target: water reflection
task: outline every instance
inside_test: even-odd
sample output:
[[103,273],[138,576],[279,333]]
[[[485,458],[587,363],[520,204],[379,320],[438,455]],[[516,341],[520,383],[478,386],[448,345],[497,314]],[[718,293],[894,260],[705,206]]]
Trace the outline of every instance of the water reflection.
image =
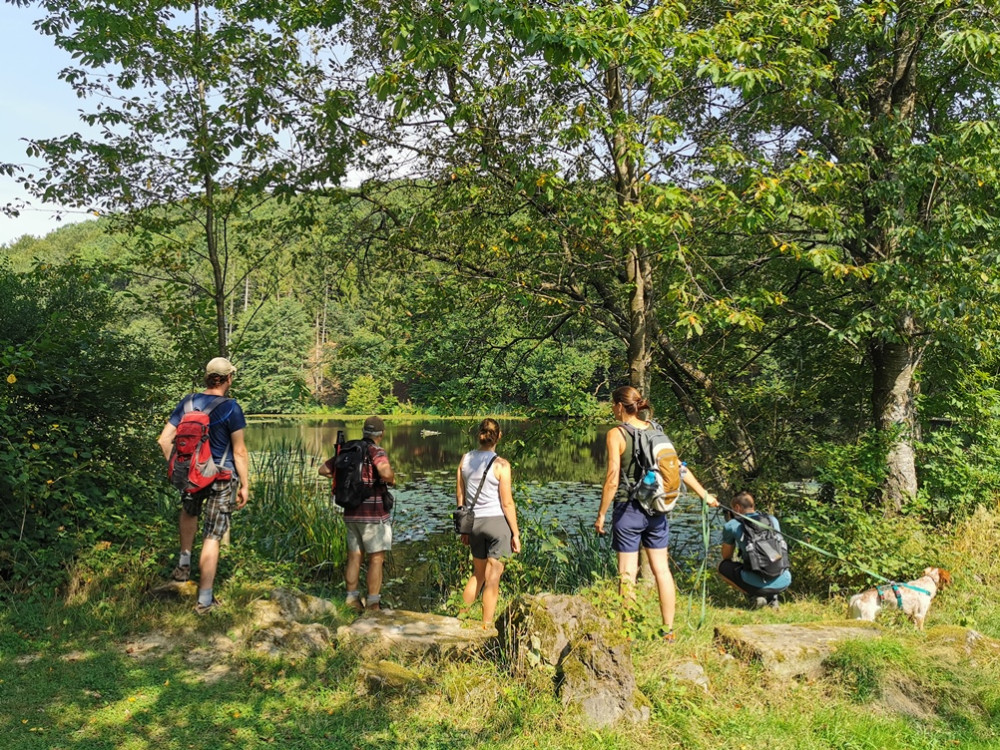
[[[517,479],[538,482],[573,482],[600,483],[603,478],[606,453],[604,435],[609,426],[591,423],[568,423],[555,420],[502,420],[501,425],[504,435],[499,447],[501,454],[511,462]],[[402,421],[388,419],[382,445],[389,456],[400,482],[404,483],[444,470],[454,473],[461,456],[475,446],[474,434],[479,420],[436,420]],[[262,450],[276,442],[303,445],[312,455],[327,457],[332,450],[338,429],[344,430],[348,439],[361,438],[362,421],[299,419],[295,420],[252,421],[246,433],[249,450]]]
[[[599,503],[606,462],[605,436],[610,424],[544,420],[501,420],[503,435],[498,451],[512,463],[518,511],[556,518],[567,533],[576,533],[593,523]],[[397,506],[393,538],[402,543],[424,539],[430,535],[450,534],[456,471],[462,455],[475,446],[474,434],[479,420],[387,420],[383,443],[397,476]],[[338,430],[344,430],[347,439],[361,438],[362,420],[306,419],[252,420],[247,430],[247,447],[253,452],[260,452],[275,444],[301,445],[320,462],[332,453]],[[700,543],[700,501],[689,496],[672,515],[675,542],[696,537]]]

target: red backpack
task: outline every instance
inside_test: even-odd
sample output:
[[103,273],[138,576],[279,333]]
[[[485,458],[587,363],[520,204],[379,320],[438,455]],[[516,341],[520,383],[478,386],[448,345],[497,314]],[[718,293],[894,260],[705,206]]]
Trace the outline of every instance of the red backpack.
[[[172,485],[183,492],[194,493],[205,489],[215,481],[229,480],[232,475],[231,471],[220,467],[213,459],[209,437],[210,414],[219,405],[229,399],[225,396],[218,396],[204,409],[194,408],[194,398],[196,394],[192,394],[184,403],[184,413],[178,425],[173,441],[173,446],[168,462],[168,477]],[[221,459],[224,463],[225,453]]]

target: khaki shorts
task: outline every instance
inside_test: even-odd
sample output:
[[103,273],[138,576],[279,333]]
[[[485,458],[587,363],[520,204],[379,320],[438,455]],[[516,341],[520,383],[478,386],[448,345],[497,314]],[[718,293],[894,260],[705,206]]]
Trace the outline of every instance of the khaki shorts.
[[392,540],[392,528],[391,523],[386,522],[366,523],[362,522],[346,521],[348,552],[363,552],[369,554],[391,550]]

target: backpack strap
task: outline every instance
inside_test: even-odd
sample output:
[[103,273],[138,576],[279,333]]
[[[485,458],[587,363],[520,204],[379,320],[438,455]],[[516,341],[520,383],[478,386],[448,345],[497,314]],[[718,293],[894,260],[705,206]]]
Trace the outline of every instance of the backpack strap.
[[[210,417],[211,413],[222,403],[230,400],[228,396],[223,395],[215,397],[203,411],[206,415]],[[223,454],[220,458],[219,463],[220,467],[224,466],[232,446],[232,441],[230,439]],[[195,394],[191,394],[189,399],[185,406],[185,412],[192,411]]]
[[473,510],[483,487],[486,477],[490,470],[492,465],[498,457],[495,453],[490,459],[485,468],[476,491],[471,501],[468,505],[469,510]]

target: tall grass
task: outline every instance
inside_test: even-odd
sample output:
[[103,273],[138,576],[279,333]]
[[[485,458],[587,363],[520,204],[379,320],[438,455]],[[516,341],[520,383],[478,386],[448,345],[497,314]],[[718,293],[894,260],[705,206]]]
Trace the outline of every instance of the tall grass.
[[241,525],[241,533],[258,554],[274,561],[295,563],[314,573],[329,567],[342,567],[346,558],[346,538],[342,515],[335,510],[331,500],[328,481],[318,475],[314,458],[300,446],[282,442],[253,455],[251,462],[252,486],[252,500],[246,508],[247,518]]

